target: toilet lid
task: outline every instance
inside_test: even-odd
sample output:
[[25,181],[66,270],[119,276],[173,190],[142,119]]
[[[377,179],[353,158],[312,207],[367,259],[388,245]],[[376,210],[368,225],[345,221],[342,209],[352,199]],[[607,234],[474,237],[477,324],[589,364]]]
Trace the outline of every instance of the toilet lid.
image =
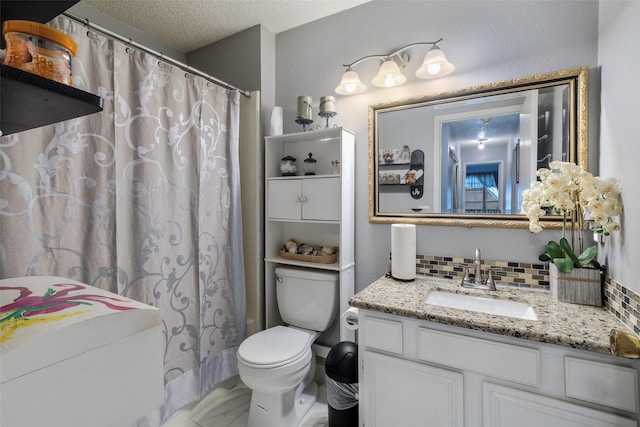
[[276,367],[290,363],[310,351],[311,340],[313,339],[312,334],[296,329],[280,326],[275,326],[264,331],[254,334],[242,342],[238,350],[238,357],[245,362],[252,365]]

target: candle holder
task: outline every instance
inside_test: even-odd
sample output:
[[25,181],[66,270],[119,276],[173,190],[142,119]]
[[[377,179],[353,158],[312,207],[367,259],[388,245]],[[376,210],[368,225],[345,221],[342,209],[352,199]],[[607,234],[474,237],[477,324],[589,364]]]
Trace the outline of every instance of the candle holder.
[[298,124],[302,125],[302,128],[303,132],[307,130],[306,127],[312,124],[313,122],[313,120],[300,117],[297,117],[295,121]]
[[337,114],[337,112],[319,112],[318,115],[326,119],[326,121],[325,128],[329,128],[329,119],[335,117]]
[[333,118],[337,115],[335,97],[331,96],[324,96],[320,98],[319,112],[318,115],[326,119],[326,123],[325,128],[329,128],[329,118]]

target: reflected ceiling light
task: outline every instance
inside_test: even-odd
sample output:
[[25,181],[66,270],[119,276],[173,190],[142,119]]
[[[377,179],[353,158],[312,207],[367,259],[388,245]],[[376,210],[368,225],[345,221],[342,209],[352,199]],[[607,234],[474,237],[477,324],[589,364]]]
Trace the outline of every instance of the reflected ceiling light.
[[484,143],[489,140],[486,138],[479,138],[478,141],[479,142],[478,149],[484,149],[485,147]]
[[382,61],[379,71],[372,81],[373,86],[386,88],[398,86],[406,82],[407,78],[401,71],[409,61],[409,55],[404,51],[415,46],[426,45],[431,45],[431,49],[427,53],[424,58],[422,66],[415,73],[418,78],[438,78],[449,74],[455,69],[454,65],[447,61],[446,57],[437,44],[444,39],[441,38],[434,42],[421,42],[409,44],[386,55],[369,55],[361,58],[349,64],[343,64],[346,70],[338,87],[336,87],[335,92],[341,95],[352,95],[361,93],[365,91],[367,87],[361,82],[357,73],[351,69],[352,67],[364,61],[371,59],[376,59]]

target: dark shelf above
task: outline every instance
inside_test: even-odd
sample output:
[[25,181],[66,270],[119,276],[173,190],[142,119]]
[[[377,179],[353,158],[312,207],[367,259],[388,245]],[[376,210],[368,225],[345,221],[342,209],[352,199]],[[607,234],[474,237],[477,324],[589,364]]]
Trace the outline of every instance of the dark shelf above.
[[[33,21],[45,24],[72,6],[79,2],[79,0],[32,0],[28,1],[22,0],[2,0],[0,3],[0,15],[3,22],[7,20],[24,20]],[[4,38],[0,38],[1,42],[1,48],[5,48]]]
[[[50,80],[9,66],[1,65],[0,135],[7,135],[102,111],[103,102],[100,97],[73,87]],[[78,0],[37,0],[25,1],[1,0],[0,5],[0,16],[2,21],[17,19],[46,23],[80,1]],[[2,46],[4,49],[4,39],[2,38]]]
[[12,67],[1,65],[1,91],[0,128],[3,136],[102,111],[103,102],[100,97],[73,87]]

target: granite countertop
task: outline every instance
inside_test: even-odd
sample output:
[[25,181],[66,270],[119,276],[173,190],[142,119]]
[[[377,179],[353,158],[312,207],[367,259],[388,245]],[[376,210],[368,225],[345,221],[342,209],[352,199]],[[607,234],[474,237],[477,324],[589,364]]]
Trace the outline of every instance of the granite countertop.
[[[610,349],[609,334],[612,329],[626,329],[613,314],[605,308],[565,303],[554,301],[548,291],[538,291],[521,289],[498,284],[497,291],[490,291],[462,288],[458,281],[424,276],[418,276],[414,282],[400,282],[388,277],[382,277],[351,298],[349,302],[352,307],[370,310],[470,329],[585,350],[598,353],[611,354]],[[537,321],[520,319],[425,304],[424,302],[431,289],[528,303],[533,307],[538,317]]]

